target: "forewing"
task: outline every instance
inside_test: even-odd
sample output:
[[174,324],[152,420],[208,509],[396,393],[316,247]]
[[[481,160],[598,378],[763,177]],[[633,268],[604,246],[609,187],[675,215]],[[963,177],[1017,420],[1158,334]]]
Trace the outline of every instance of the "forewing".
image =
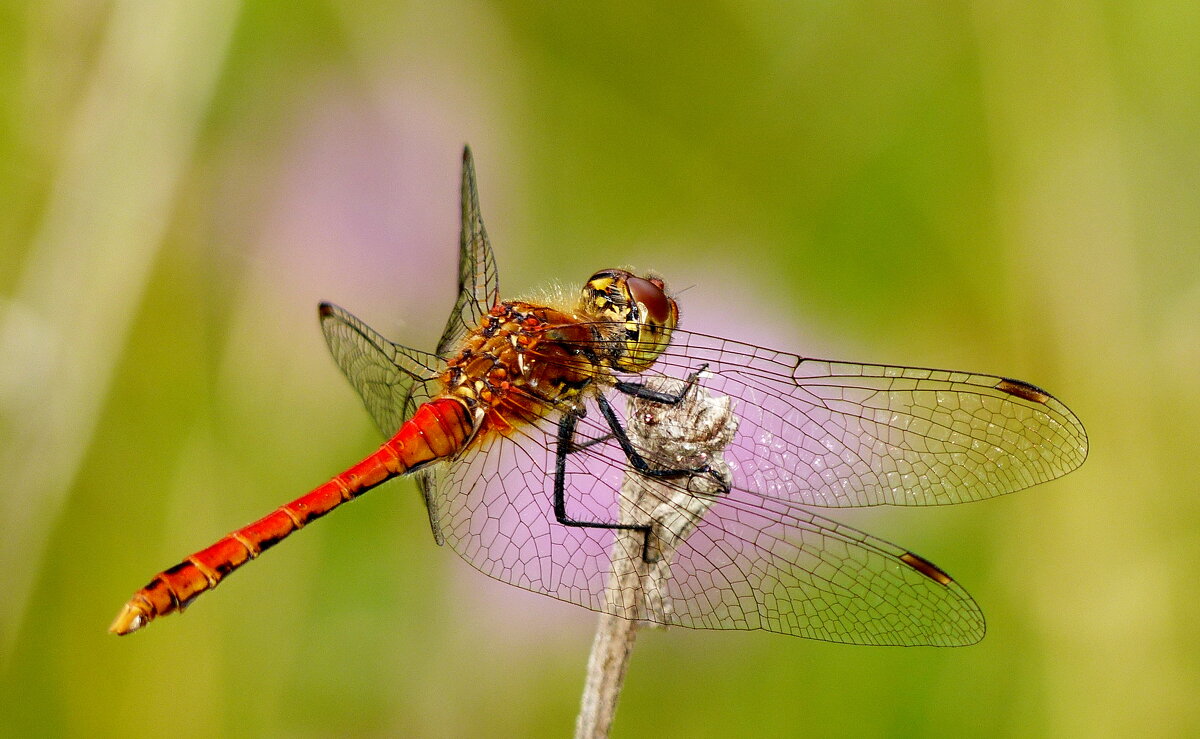
[[459,290],[456,302],[438,346],[438,354],[444,358],[453,353],[467,332],[479,324],[484,314],[499,301],[498,275],[493,252],[481,217],[473,158],[469,147],[464,147],[461,192],[461,221],[459,267]]
[[388,340],[346,311],[332,304],[321,303],[319,311],[322,330],[335,361],[362,399],[373,420],[386,437],[392,437],[422,402],[430,399],[441,362],[436,356],[396,344]]
[[1036,386],[1002,377],[964,372],[811,359],[705,335],[676,330],[671,345],[654,366],[656,371],[682,378],[706,365],[708,374],[699,381],[712,395],[730,395],[741,426],[725,457],[735,466],[734,486],[772,498],[817,506],[937,505],[991,498],[1059,477],[1083,464],[1089,444],[1082,423],[1064,404]]

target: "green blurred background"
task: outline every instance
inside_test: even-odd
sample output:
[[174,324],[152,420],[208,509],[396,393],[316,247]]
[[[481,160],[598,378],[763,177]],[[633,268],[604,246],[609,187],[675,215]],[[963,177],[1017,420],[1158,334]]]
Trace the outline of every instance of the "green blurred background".
[[122,640],[104,631],[124,600],[156,571],[325,480],[379,442],[369,418],[326,354],[314,311],[321,298],[339,302],[393,338],[431,349],[453,298],[460,145],[474,145],[486,218],[508,295],[554,280],[574,286],[600,267],[629,265],[661,271],[682,294],[684,321],[818,356],[979,370],[1029,379],[1059,395],[1085,420],[1094,447],[1087,465],[1066,479],[996,501],[945,509],[845,512],[835,516],[923,553],[952,572],[980,601],[991,627],[981,645],[957,650],[843,647],[760,633],[642,632],[615,727],[618,735],[1181,735],[1200,731],[1200,469],[1194,463],[1200,443],[1200,72],[1200,4],[710,2],[569,9],[560,3],[49,0],[0,4],[0,662],[0,729],[9,735],[336,736],[566,735],[573,725],[595,615],[490,581],[435,545],[410,482],[392,483],[277,549],[189,610]]

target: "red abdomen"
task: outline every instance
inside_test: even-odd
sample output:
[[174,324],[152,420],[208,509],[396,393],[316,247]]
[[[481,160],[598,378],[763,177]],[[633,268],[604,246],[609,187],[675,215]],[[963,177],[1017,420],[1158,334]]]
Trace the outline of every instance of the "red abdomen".
[[177,565],[158,574],[129,600],[110,628],[112,633],[125,634],[137,630],[154,618],[182,609],[202,593],[213,588],[226,576],[300,528],[391,478],[454,455],[463,447],[474,431],[474,423],[464,403],[456,398],[442,397],[422,405],[394,436],[368,457],[305,495],[279,508],[265,517],[228,535],[209,547],[188,557]]

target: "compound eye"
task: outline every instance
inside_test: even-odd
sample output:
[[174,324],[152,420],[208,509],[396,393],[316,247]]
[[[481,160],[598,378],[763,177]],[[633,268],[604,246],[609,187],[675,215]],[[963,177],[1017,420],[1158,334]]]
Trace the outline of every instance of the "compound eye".
[[672,302],[666,295],[660,281],[653,282],[649,280],[633,276],[629,276],[626,281],[627,288],[634,301],[644,306],[648,314],[649,321],[657,325],[665,325],[671,322],[672,314]]

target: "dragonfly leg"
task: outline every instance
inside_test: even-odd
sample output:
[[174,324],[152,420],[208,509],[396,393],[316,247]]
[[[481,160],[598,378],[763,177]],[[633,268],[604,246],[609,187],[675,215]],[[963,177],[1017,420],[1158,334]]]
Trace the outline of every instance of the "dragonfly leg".
[[[639,473],[648,477],[665,478],[676,478],[702,474],[706,474],[719,483],[722,494],[730,493],[729,482],[718,474],[707,464],[692,468],[654,468],[637,450],[629,439],[621,422],[604,396],[599,394],[596,402],[612,432],[612,436],[621,447],[632,467]],[[686,393],[689,386],[677,396],[670,395],[666,396],[675,398],[674,402],[678,403]],[[689,378],[689,384],[702,371],[703,367]],[[656,392],[643,388],[648,393]],[[655,398],[648,399],[658,402]]]
[[[568,443],[567,452],[569,454],[581,451],[598,444],[602,444],[614,438],[610,432],[594,438],[587,439],[580,441],[577,437],[579,432],[573,432],[572,437]],[[578,419],[586,418],[586,408],[580,404],[574,412],[574,419],[577,423]]]
[[574,441],[578,422],[583,413],[572,410],[564,414],[558,428],[555,467],[553,501],[556,520],[563,525],[576,527],[640,531],[643,535],[643,559],[649,562],[649,543],[652,527],[648,525],[639,525],[603,522],[592,522],[573,519],[567,515],[565,493],[566,463],[567,455],[598,441],[590,440],[579,446]]
[[684,386],[678,393],[672,394],[647,388],[644,383],[634,382],[617,381],[615,387],[619,392],[636,397],[667,405],[676,405],[681,402],[696,383],[701,375],[708,367],[707,363],[701,365],[699,369],[689,374]]

